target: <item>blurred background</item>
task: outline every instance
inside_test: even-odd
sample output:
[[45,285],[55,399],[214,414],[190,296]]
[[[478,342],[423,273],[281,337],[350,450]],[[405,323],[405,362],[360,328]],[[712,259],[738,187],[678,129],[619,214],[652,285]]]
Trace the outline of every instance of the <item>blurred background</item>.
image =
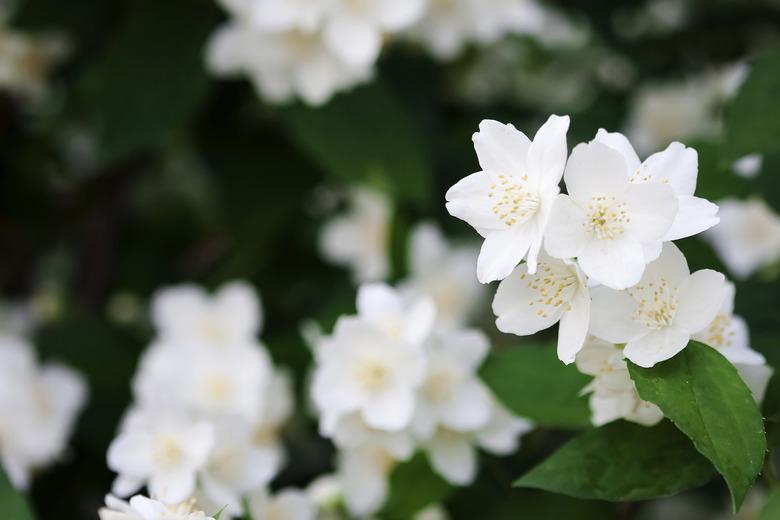
[[[69,447],[57,462],[37,472],[28,495],[39,519],[94,518],[115,475],[106,467],[106,450],[131,399],[130,382],[138,357],[154,335],[148,316],[149,299],[158,288],[191,280],[212,289],[229,280],[247,280],[260,291],[266,316],[262,336],[276,364],[292,371],[300,404],[311,356],[299,328],[310,317],[329,330],[338,314],[353,312],[356,275],[329,255],[321,237],[326,223],[354,206],[354,188],[368,188],[386,197],[388,212],[377,217],[386,269],[363,277],[399,281],[408,275],[409,232],[419,221],[435,221],[453,241],[475,241],[473,230],[445,213],[444,192],[460,178],[479,169],[470,139],[482,118],[510,122],[529,135],[552,113],[572,115],[569,146],[591,139],[599,127],[627,133],[643,158],[677,139],[699,150],[698,195],[716,201],[731,198],[755,203],[751,221],[737,210],[737,234],[755,230],[756,237],[735,237],[768,247],[746,263],[719,256],[717,246],[730,237],[693,238],[680,242],[693,269],[716,268],[737,279],[736,311],[749,322],[753,345],[773,363],[779,361],[780,271],[780,185],[780,4],[767,0],[544,1],[528,11],[533,24],[496,29],[489,37],[469,37],[457,51],[438,52],[412,33],[384,37],[380,56],[350,85],[338,85],[322,96],[273,96],[246,63],[226,73],[213,59],[215,32],[238,15],[213,0],[28,0],[4,3],[0,42],[0,295],[5,306],[24,313],[40,358],[60,360],[86,376],[90,398],[76,425]],[[675,499],[633,504],[588,502],[510,487],[512,480],[571,436],[566,431],[547,430],[530,433],[518,454],[502,459],[486,456],[476,484],[440,494],[452,518],[683,519],[728,517],[726,490],[720,482]],[[274,486],[304,485],[331,468],[332,449],[301,405],[283,434],[290,460]],[[486,300],[476,321],[498,348],[523,341],[497,332]],[[412,491],[398,491],[419,475],[414,468],[394,479],[393,498]],[[772,381],[765,406],[769,419],[780,397]]]

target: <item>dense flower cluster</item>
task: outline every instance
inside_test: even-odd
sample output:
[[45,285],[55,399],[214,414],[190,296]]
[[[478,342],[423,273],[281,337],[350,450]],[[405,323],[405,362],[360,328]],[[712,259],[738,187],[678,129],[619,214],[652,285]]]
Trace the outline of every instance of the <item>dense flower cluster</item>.
[[382,505],[387,495],[389,473],[398,461],[409,459],[418,449],[425,452],[434,470],[451,483],[464,486],[475,479],[477,467],[476,452],[478,447],[499,454],[509,453],[517,449],[517,437],[531,427],[527,421],[513,416],[498,403],[475,373],[488,351],[488,340],[481,331],[437,324],[436,306],[430,297],[407,294],[383,284],[365,284],[358,289],[357,315],[340,317],[331,335],[318,338],[314,343],[316,365],[311,388],[312,399],[320,416],[320,433],[333,440],[338,448],[338,474],[348,509],[355,515],[371,514]]
[[78,415],[85,403],[87,395],[86,385],[80,375],[63,365],[48,362],[41,365],[37,362],[34,348],[13,323],[19,321],[12,318],[0,331],[0,461],[5,472],[15,487],[26,490],[29,486],[32,472],[50,464],[62,456]]
[[[263,320],[259,300],[253,288],[238,282],[223,286],[212,298],[198,287],[186,285],[160,291],[153,300],[152,314],[157,336],[143,356],[132,384],[135,402],[126,415],[108,453],[108,466],[118,473],[112,492],[121,497],[129,496],[145,485],[153,498],[167,504],[178,504],[196,496],[200,508],[218,510],[225,506],[224,516],[244,513],[243,498],[258,496],[281,468],[285,456],[278,433],[292,411],[293,399],[289,380],[285,373],[274,368],[264,346],[256,339]],[[249,502],[268,500],[265,494]]]
[[[717,205],[694,195],[698,170],[697,151],[676,142],[642,162],[625,136],[600,130],[592,141],[577,145],[569,156],[566,141],[569,117],[551,116],[531,141],[512,126],[484,120],[473,139],[482,170],[463,179],[446,193],[448,212],[472,225],[485,238],[477,264],[477,277],[484,283],[501,280],[492,305],[500,331],[526,336],[558,324],[558,357],[566,364],[576,361],[580,370],[595,377],[589,388],[594,423],[601,424],[620,417],[650,425],[663,418],[658,408],[639,399],[626,368],[626,359],[645,368],[675,356],[694,338],[718,349],[735,364],[765,366],[763,357],[750,349],[743,320],[733,316],[733,288],[720,273],[708,269],[690,273],[686,259],[672,241],[707,231],[719,222]],[[768,369],[760,372],[744,378],[767,381]],[[567,193],[560,194],[560,180],[564,181]]]
[[213,36],[207,52],[207,61],[213,73],[220,75],[247,75],[263,98],[276,104],[298,97],[310,105],[324,104],[334,94],[370,79],[384,43],[391,39],[407,38],[421,42],[437,57],[447,59],[455,57],[468,42],[489,43],[510,32],[541,32],[540,28],[545,22],[545,11],[533,0],[328,0],[313,2],[297,0],[220,0],[231,17]]

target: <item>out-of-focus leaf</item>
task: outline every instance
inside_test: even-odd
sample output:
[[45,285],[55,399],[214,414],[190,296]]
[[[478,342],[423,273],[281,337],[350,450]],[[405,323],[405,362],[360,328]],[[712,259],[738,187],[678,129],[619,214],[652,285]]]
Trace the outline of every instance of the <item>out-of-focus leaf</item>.
[[776,491],[770,495],[770,496],[757,518],[757,520],[775,520],[780,518],[780,491]]
[[424,204],[430,201],[431,179],[431,164],[418,129],[405,109],[389,89],[378,83],[337,97],[323,107],[313,108],[297,105],[281,112],[291,135],[306,152],[334,179],[348,183],[373,183],[385,188],[399,199]]
[[670,360],[658,364],[651,368],[641,368],[629,362],[629,371],[642,398],[658,405],[667,417],[692,440],[697,450],[707,457],[724,477],[731,492],[734,508],[738,509],[762,466],[766,447],[763,419],[750,391],[742,380],[734,366],[716,350],[696,342],[691,342],[683,351]]
[[203,99],[208,85],[202,57],[206,39],[216,20],[216,11],[206,3],[183,0],[137,0],[130,3],[124,26],[116,34],[94,69],[90,71],[85,84],[85,98],[92,111],[98,136],[99,156],[101,163],[106,164],[122,159],[139,150],[159,144],[189,121]]
[[751,153],[765,153],[780,152],[780,108],[776,102],[780,94],[780,48],[776,47],[762,55],[753,63],[748,77],[729,106],[726,118],[726,156],[730,161]]
[[480,371],[481,378],[491,389],[501,402],[516,414],[532,420],[539,426],[557,428],[579,428],[588,426],[590,414],[586,398],[579,395],[581,391],[588,383],[590,378],[578,372],[574,366],[566,366],[558,360],[554,346],[522,345],[492,353],[485,362]]
[[671,495],[703,484],[712,478],[714,472],[710,463],[694,449],[689,440],[671,424],[666,421],[651,428],[625,422],[617,422],[584,433],[570,441],[535,468],[515,482],[515,486],[541,489],[580,498],[619,501],[639,500]]
[[1,466],[0,467],[0,518],[11,520],[33,520],[34,517],[32,513],[25,497],[12,486]]
[[427,506],[445,499],[454,489],[449,484],[432,471],[426,459],[422,454],[418,454],[409,461],[401,464],[395,468],[390,478],[390,495],[386,504],[379,516],[383,520],[398,520],[412,518],[418,512]]

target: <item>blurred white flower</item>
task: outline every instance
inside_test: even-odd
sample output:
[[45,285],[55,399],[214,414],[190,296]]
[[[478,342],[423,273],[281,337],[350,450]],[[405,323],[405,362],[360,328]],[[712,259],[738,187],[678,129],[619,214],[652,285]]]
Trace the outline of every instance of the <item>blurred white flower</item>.
[[409,429],[398,431],[390,431],[369,426],[357,412],[356,413],[340,417],[332,426],[325,423],[321,424],[321,433],[327,437],[331,437],[336,446],[342,449],[353,449],[365,446],[380,447],[396,460],[405,460],[413,455],[415,448],[415,441]]
[[708,138],[717,136],[720,131],[720,109],[722,104],[736,93],[747,74],[747,67],[741,62],[723,69],[684,79],[678,82],[670,82],[663,84],[647,84],[638,89],[633,101],[625,132],[641,153],[648,153],[662,148],[674,141],[695,138]]
[[34,37],[6,26],[5,13],[0,13],[0,90],[5,90],[13,94],[32,99],[39,98],[47,92],[47,76],[51,68],[67,54],[68,45],[63,38],[51,36],[45,37]]
[[106,506],[98,511],[100,520],[215,520],[203,512],[194,509],[194,501],[190,500],[174,505],[170,505],[139,495],[132,497],[129,503],[108,494],[105,499]]
[[763,201],[757,198],[753,198],[746,201],[727,199],[719,201],[721,223],[707,232],[705,236],[712,245],[719,257],[734,276],[741,279],[748,278],[760,268],[780,260],[780,217]]
[[648,260],[646,252],[657,250],[671,227],[677,213],[678,204],[673,191],[669,186],[658,183],[630,183],[628,166],[619,151],[598,142],[591,142],[575,147],[567,164],[564,179],[569,194],[557,196],[545,235],[545,249],[551,256],[564,259],[576,257],[580,268],[593,281],[615,289],[623,289],[635,285],[641,278]]
[[208,421],[194,420],[169,410],[157,411],[135,409],[129,412],[120,428],[119,434],[112,442],[108,451],[108,467],[119,474],[113,485],[113,493],[122,497],[131,495],[144,485],[148,487],[151,495],[168,504],[176,504],[189,498],[195,491],[196,475],[206,464],[214,442],[214,428]]
[[306,493],[310,500],[321,510],[332,510],[337,509],[341,502],[343,493],[342,487],[336,474],[325,474],[314,479],[306,488]]
[[392,431],[399,431],[407,427],[411,421],[414,410],[414,392],[422,384],[425,373],[426,360],[424,352],[420,345],[412,344],[398,337],[390,337],[376,326],[354,317],[341,317],[337,323],[333,334],[322,339],[318,347],[318,364],[312,382],[312,397],[322,416],[321,420],[326,424],[334,422],[346,414],[360,412],[362,418],[369,426]]
[[415,514],[413,520],[448,520],[450,517],[445,508],[440,504],[434,504],[427,507]]
[[166,288],[156,292],[152,302],[152,319],[160,339],[166,342],[179,344],[189,347],[201,345],[219,347],[241,346],[255,342],[262,323],[262,312],[259,297],[251,286],[243,282],[234,282],[223,285],[212,297],[199,286],[187,284]]
[[576,366],[580,372],[594,377],[591,383],[584,389],[584,393],[590,393],[589,403],[591,411],[591,421],[596,427],[621,418],[633,422],[647,426],[651,426],[663,419],[663,414],[657,406],[640,398],[632,381],[621,349],[610,343],[591,337],[576,357]]
[[0,335],[0,461],[12,484],[19,489],[28,489],[32,472],[53,462],[62,455],[72,431],[77,417],[86,402],[87,392],[85,381],[75,372],[61,365],[48,363],[41,366],[37,364],[33,348],[26,340],[12,335]]
[[435,333],[426,346],[428,360],[427,373],[418,393],[413,428],[415,435],[423,439],[430,438],[439,426],[451,430],[461,432],[472,432],[485,426],[490,419],[493,405],[491,394],[477,376],[477,371],[487,354],[489,347],[488,338],[479,330],[470,329]]
[[381,330],[388,337],[402,340],[414,345],[421,345],[429,336],[433,328],[436,315],[436,309],[432,300],[426,295],[419,298],[411,299],[406,298],[397,290],[385,284],[363,284],[358,290],[357,297],[357,309],[359,318]]
[[603,286],[592,288],[591,334],[613,344],[625,344],[624,356],[641,367],[650,367],[673,356],[685,348],[693,335],[709,326],[720,310],[728,294],[728,289],[723,274],[710,270],[700,270],[691,274],[684,256],[672,242],[666,242],[659,258],[649,264],[638,284],[624,291],[618,291]]
[[372,74],[371,66],[357,66],[344,61],[327,46],[322,31],[306,31],[295,29],[274,32],[261,30],[243,20],[238,19],[224,24],[213,34],[208,45],[206,60],[211,73],[220,76],[234,76],[245,75],[249,77],[261,97],[272,103],[285,103],[299,96],[308,105],[321,105],[327,102],[335,93],[349,89],[368,80]]
[[543,34],[546,20],[545,11],[535,0],[430,0],[424,16],[408,33],[409,38],[422,44],[438,60],[451,60],[457,57],[469,43],[485,45],[495,42],[507,34]]
[[764,357],[750,347],[750,339],[747,324],[743,318],[734,314],[735,286],[727,281],[726,288],[726,294],[719,312],[707,327],[695,333],[691,338],[716,349],[734,364],[755,365],[762,365],[766,363]]
[[682,239],[702,232],[714,226],[719,222],[718,214],[718,206],[706,200],[694,196],[698,173],[698,156],[696,151],[678,142],[673,142],[664,150],[651,155],[642,163],[631,144],[623,134],[607,132],[603,129],[599,129],[594,140],[612,148],[620,153],[624,158],[632,183],[650,183],[668,185],[673,190],[678,202],[678,211],[672,226],[663,238],[668,241]]
[[400,286],[402,292],[409,297],[418,297],[429,296],[434,302],[437,312],[437,326],[445,328],[455,328],[466,324],[483,299],[484,287],[472,276],[478,255],[478,248],[466,246],[454,247],[450,245],[438,227],[431,223],[421,223],[414,228],[409,238],[409,276]]
[[337,473],[343,493],[346,507],[353,516],[362,517],[369,515],[375,512],[385,503],[389,490],[388,476],[396,464],[395,458],[381,447],[368,444],[355,448],[338,451],[337,468]]
[[248,500],[248,506],[250,518],[257,520],[313,520],[317,517],[316,507],[307,494],[300,490],[291,488],[285,488],[273,495],[265,489],[261,489],[251,495]]
[[285,371],[277,370],[273,375],[269,384],[264,391],[267,395],[258,421],[253,424],[253,442],[257,447],[273,454],[277,461],[277,466],[281,466],[286,457],[285,451],[281,441],[281,431],[283,427],[293,413],[295,405],[291,378]]
[[732,164],[732,168],[735,173],[741,177],[746,178],[754,178],[758,176],[763,166],[763,156],[759,154],[749,154],[738,159]]
[[351,268],[354,282],[380,281],[389,275],[388,248],[392,208],[389,199],[380,192],[366,188],[355,188],[350,193],[350,209],[347,214],[333,219],[323,227],[320,238],[320,249],[324,258],[332,263]]
[[482,171],[468,176],[450,188],[446,194],[447,208],[450,214],[469,223],[485,238],[478,260],[477,275],[480,282],[487,283],[505,278],[525,257],[530,273],[535,273],[538,254],[542,244],[542,238],[556,195],[560,192],[559,185],[567,158],[566,135],[569,125],[569,117],[551,116],[539,130],[532,142],[513,126],[487,120],[480,123],[480,131],[472,136]]
[[558,260],[540,252],[537,274],[528,274],[527,264],[520,264],[511,275],[500,282],[493,303],[493,311],[497,317],[496,324],[500,331],[524,336],[534,334],[559,322],[558,341],[558,358],[566,364],[573,363],[577,352],[581,349],[587,335],[589,325],[591,304],[586,278],[575,262],[568,260]]

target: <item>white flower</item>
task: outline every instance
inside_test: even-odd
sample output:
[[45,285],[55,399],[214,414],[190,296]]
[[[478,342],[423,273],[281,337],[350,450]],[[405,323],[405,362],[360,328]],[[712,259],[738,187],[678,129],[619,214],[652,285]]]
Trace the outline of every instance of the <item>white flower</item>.
[[474,42],[485,45],[495,42],[506,34],[517,33],[541,33],[545,24],[545,16],[541,6],[532,0],[430,0],[424,17],[408,32],[410,38],[423,44],[434,57],[440,60],[451,60],[461,53],[467,44]]
[[756,402],[760,405],[764,398],[769,381],[774,373],[774,369],[766,364],[751,364],[733,363],[740,376],[750,390]]
[[433,504],[416,513],[413,520],[448,520],[450,517],[445,508],[440,504]]
[[624,291],[618,291],[604,287],[592,288],[591,333],[599,338],[614,344],[626,344],[624,356],[641,367],[650,367],[673,356],[685,348],[693,335],[708,326],[718,314],[728,291],[724,276],[712,270],[701,270],[691,274],[684,256],[673,243],[665,243],[660,257],[649,264],[638,284]]
[[271,495],[267,490],[262,489],[252,494],[249,499],[249,508],[250,518],[257,520],[316,520],[316,507],[304,492],[297,489],[288,488]]
[[170,505],[139,495],[132,497],[129,503],[109,495],[105,499],[106,507],[100,509],[98,513],[100,520],[214,520],[203,512],[194,509],[194,501],[190,500],[176,505]]
[[261,30],[242,20],[228,22],[216,30],[209,43],[206,56],[209,69],[214,75],[225,76],[248,75],[261,97],[272,103],[284,103],[298,96],[309,105],[321,105],[327,102],[335,93],[346,90],[371,78],[372,71],[370,67],[357,67],[345,62],[329,48],[321,31],[305,31],[296,29],[274,32]]
[[353,279],[357,282],[377,281],[383,279],[389,274],[388,247],[392,207],[386,196],[380,192],[365,188],[355,188],[350,193],[351,210],[347,213],[328,222],[322,229],[320,240],[320,249],[324,258],[335,264],[349,267],[352,271]]
[[415,434],[423,439],[431,437],[438,426],[458,432],[472,432],[485,426],[491,417],[493,402],[489,392],[478,378],[476,372],[487,354],[489,347],[488,338],[479,330],[459,330],[455,331],[436,333],[427,344],[428,366],[426,377],[418,393],[415,417],[413,427]]
[[646,262],[645,249],[656,249],[669,230],[676,215],[678,204],[671,187],[658,183],[630,183],[626,163],[621,154],[613,149],[598,142],[578,145],[571,154],[564,177],[569,195],[557,196],[545,236],[545,249],[551,256],[559,258],[576,258],[582,271],[594,281],[615,289],[623,289],[637,284],[645,269]]
[[[47,91],[46,77],[53,65],[62,59],[67,52],[67,43],[62,38],[54,37],[39,38],[8,28],[5,20],[0,20],[0,89],[28,98],[40,98]],[[5,13],[0,13],[0,18],[6,18]]]
[[372,427],[366,424],[359,414],[355,413],[341,417],[332,426],[322,422],[321,431],[324,436],[331,437],[335,445],[342,449],[353,449],[365,446],[380,447],[396,460],[406,460],[414,454],[415,443],[410,431],[407,429],[399,431],[389,431]]
[[518,447],[518,437],[532,428],[528,421],[513,416],[494,400],[489,420],[481,429],[470,432],[460,432],[445,428],[439,428],[433,436],[425,442],[423,446],[433,469],[450,483],[456,485],[468,485],[476,478],[478,467],[477,446],[497,455],[505,455],[516,451]]
[[314,479],[306,488],[306,493],[309,498],[318,508],[328,510],[337,509],[342,499],[343,491],[337,475],[333,474],[325,474]]
[[678,200],[678,210],[675,220],[663,239],[670,241],[688,237],[699,233],[716,225],[720,221],[717,216],[718,206],[706,200],[694,196],[698,172],[698,156],[696,151],[678,142],[671,143],[665,150],[651,155],[642,163],[625,135],[618,133],[609,133],[600,128],[594,140],[606,145],[621,153],[627,165],[631,183],[658,183],[670,186]]
[[557,193],[567,157],[566,136],[569,124],[569,117],[551,116],[539,130],[532,142],[513,126],[487,120],[480,123],[480,130],[473,138],[482,171],[466,177],[450,188],[446,195],[448,212],[473,226],[485,239],[478,259],[477,274],[480,282],[485,283],[506,278],[524,257],[529,265],[529,272],[535,272],[537,257],[542,244],[542,237]]
[[37,365],[32,346],[20,338],[0,335],[0,461],[12,484],[19,489],[27,489],[33,471],[55,461],[63,452],[73,429],[78,414],[85,404],[87,393],[85,382],[78,374],[63,366],[55,364]]
[[279,469],[280,458],[276,452],[257,446],[254,442],[253,433],[247,424],[240,420],[222,420],[216,424],[216,435],[214,445],[207,462],[199,475],[199,480],[202,491],[210,500],[214,504],[225,508],[226,514],[239,516],[243,515],[242,496],[269,483]]
[[318,347],[318,365],[312,382],[312,398],[323,416],[321,420],[326,424],[337,421],[341,416],[354,412],[359,412],[363,420],[371,427],[399,432],[410,424],[414,410],[416,389],[422,384],[425,373],[425,354],[419,345],[411,344],[398,337],[390,337],[376,326],[354,317],[343,317],[337,322],[333,335],[322,339]]
[[581,349],[586,337],[590,318],[590,299],[587,281],[576,263],[572,261],[552,258],[542,252],[539,258],[538,271],[534,274],[529,274],[527,264],[521,264],[513,272],[499,284],[493,303],[493,310],[497,317],[496,324],[500,331],[524,336],[534,334],[560,321],[558,340],[558,358],[566,364],[573,362],[577,352]]
[[473,271],[478,255],[478,249],[466,246],[453,247],[448,243],[438,227],[431,223],[423,223],[415,227],[410,236],[409,245],[409,278],[401,284],[402,292],[411,297],[429,296],[434,302],[437,310],[437,326],[445,328],[453,328],[464,325],[474,313],[482,299],[484,288],[473,276]]
[[765,365],[765,359],[761,354],[751,349],[748,329],[745,320],[741,317],[733,314],[735,291],[733,283],[726,283],[726,295],[717,314],[710,324],[693,335],[692,339],[708,345],[716,349],[734,364],[755,365]]
[[762,267],[780,260],[780,217],[763,201],[757,198],[745,201],[730,199],[719,201],[721,223],[716,227],[708,231],[705,236],[710,241],[719,257],[733,275],[744,280]]
[[120,496],[128,496],[146,484],[151,494],[166,503],[174,504],[185,500],[195,492],[196,475],[205,465],[214,441],[214,431],[212,425],[203,420],[192,420],[168,410],[161,411],[133,410],[126,417],[117,436],[108,449],[108,467],[119,474],[114,483],[113,492]]
[[337,4],[337,0],[222,0],[226,7],[237,15],[264,30],[271,31],[280,31],[292,29],[299,29],[303,31],[314,31],[321,25],[325,17]]
[[763,156],[759,154],[749,154],[738,159],[732,163],[732,170],[739,176],[745,178],[754,178],[758,176],[763,166]]
[[413,345],[422,345],[432,331],[436,315],[436,309],[431,299],[424,297],[408,300],[400,292],[385,284],[363,284],[358,290],[357,299],[357,306],[358,316],[367,323],[374,325],[390,338],[399,339]]
[[280,467],[285,458],[285,452],[281,440],[281,430],[292,414],[294,409],[294,400],[291,377],[285,372],[280,370],[275,372],[265,392],[270,397],[264,400],[264,405],[259,420],[253,426],[254,431],[253,440],[256,446],[274,454]]
[[583,391],[591,394],[589,400],[592,424],[599,426],[622,418],[626,420],[647,426],[651,426],[663,419],[663,414],[657,406],[640,398],[630,377],[622,351],[617,346],[595,338],[589,338],[584,347],[577,355],[576,365],[580,372],[594,376],[593,380]]
[[223,286],[211,297],[202,288],[195,285],[187,284],[167,288],[156,292],[152,302],[152,319],[160,338],[166,342],[190,346],[202,345],[221,347],[239,346],[255,343],[262,323],[262,312],[258,295],[250,285],[243,282],[232,282]]
[[348,511],[354,516],[361,517],[367,516],[377,511],[384,504],[389,491],[388,476],[396,464],[396,459],[381,447],[367,444],[357,448],[338,451],[337,468],[338,476]]

